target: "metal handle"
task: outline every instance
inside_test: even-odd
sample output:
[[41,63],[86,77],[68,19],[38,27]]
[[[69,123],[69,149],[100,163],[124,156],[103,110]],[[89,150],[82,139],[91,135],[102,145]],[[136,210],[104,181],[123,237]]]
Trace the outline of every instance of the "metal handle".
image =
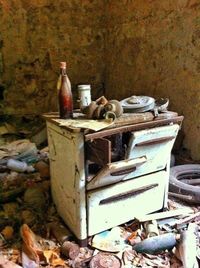
[[124,175],[128,174],[136,170],[136,166],[134,166],[134,167],[123,170],[117,171],[110,173],[111,176],[115,176]]
[[135,146],[146,146],[156,144],[165,142],[173,140],[175,137],[173,136],[167,136],[169,137],[164,137],[153,139],[147,141],[141,142],[136,144]]
[[114,195],[110,197],[104,199],[99,202],[99,205],[102,205],[107,204],[113,202],[119,201],[125,199],[129,197],[135,196],[142,193],[147,191],[156,187],[158,187],[159,184],[157,183],[153,183],[155,184],[151,184],[147,186],[143,186],[139,188],[116,195]]
[[[126,161],[122,161],[116,162],[109,164],[109,169],[113,170],[111,173],[110,171],[110,175],[113,176],[125,175],[130,173],[136,170],[137,166],[139,166],[145,163],[146,163],[147,159],[146,156],[143,156],[139,158],[129,159]],[[117,171],[114,171],[115,169]]]

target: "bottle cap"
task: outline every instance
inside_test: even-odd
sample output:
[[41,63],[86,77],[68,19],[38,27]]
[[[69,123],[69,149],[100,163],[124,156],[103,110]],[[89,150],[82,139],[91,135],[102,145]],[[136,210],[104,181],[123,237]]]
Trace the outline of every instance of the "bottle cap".
[[90,90],[91,89],[91,85],[87,84],[89,85],[84,84],[86,85],[78,85],[78,90]]
[[60,68],[66,68],[66,62],[60,62]]

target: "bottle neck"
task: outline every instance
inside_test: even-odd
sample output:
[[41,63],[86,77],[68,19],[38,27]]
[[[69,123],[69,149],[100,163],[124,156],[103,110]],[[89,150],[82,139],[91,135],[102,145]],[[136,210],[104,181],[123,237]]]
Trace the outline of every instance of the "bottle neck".
[[61,77],[62,82],[67,82],[67,75],[66,74],[62,74]]
[[60,68],[60,75],[66,75],[66,68]]

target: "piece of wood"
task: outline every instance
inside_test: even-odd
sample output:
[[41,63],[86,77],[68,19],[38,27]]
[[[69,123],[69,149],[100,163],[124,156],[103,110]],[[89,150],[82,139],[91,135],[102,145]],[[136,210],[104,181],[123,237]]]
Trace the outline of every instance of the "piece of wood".
[[152,112],[147,112],[143,113],[125,113],[119,117],[115,119],[114,126],[116,127],[125,125],[130,124],[134,124],[143,122],[152,121],[154,118],[154,116]]
[[64,255],[72,260],[74,260],[78,255],[80,251],[80,249],[78,245],[74,243],[69,241],[65,241],[62,245],[61,247],[61,251],[63,255]]
[[167,218],[174,217],[182,215],[187,215],[194,212],[193,211],[193,210],[189,208],[181,208],[179,209],[178,209],[167,211],[155,213],[147,215],[142,216],[140,217],[136,217],[136,218],[139,222],[143,222],[148,221],[162,219]]
[[[60,126],[60,123],[55,119],[59,119],[58,113],[50,113],[46,114],[43,114],[42,117],[43,118],[47,121],[52,123],[58,126]],[[76,128],[69,126],[62,126],[62,128],[66,129],[68,131],[77,133],[81,132],[81,128]]]
[[170,124],[171,123],[176,123],[180,125],[181,125],[182,122],[184,117],[182,116],[178,116],[173,118],[153,121],[140,123],[129,125],[122,126],[113,128],[113,124],[111,129],[102,130],[101,132],[97,132],[88,134],[85,135],[85,139],[86,141],[98,138],[102,138],[106,136],[108,136],[119,133],[138,130],[143,130],[149,128],[157,127]]
[[185,201],[193,201],[193,197],[189,195],[185,195],[171,192],[168,192],[168,196],[175,197]]
[[185,230],[181,233],[180,242],[178,246],[178,249],[183,266],[183,268],[199,268],[196,257],[197,255],[197,248],[195,230],[195,226],[191,225],[191,226],[189,225],[187,230]]
[[179,228],[183,225],[191,222],[195,220],[195,219],[200,217],[200,212],[196,212],[198,213],[194,213],[194,214],[187,217],[183,219],[180,219],[180,220],[176,222],[176,227]]

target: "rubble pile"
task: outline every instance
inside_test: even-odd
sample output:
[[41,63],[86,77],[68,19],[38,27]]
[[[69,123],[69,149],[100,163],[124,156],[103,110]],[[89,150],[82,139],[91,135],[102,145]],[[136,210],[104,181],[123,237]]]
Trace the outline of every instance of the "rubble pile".
[[62,221],[57,213],[51,198],[48,147],[45,147],[39,150],[36,144],[27,139],[20,139],[0,146],[0,250],[0,267],[7,268],[23,267],[27,268],[42,267],[70,267],[75,268],[88,267],[93,268],[122,267],[126,268],[133,267],[161,267],[165,268],[170,267],[174,268],[179,267],[198,267],[199,247],[199,234],[200,214],[197,207],[187,206],[175,201],[169,201],[169,210],[144,216],[144,218],[137,218],[130,222],[95,235],[89,239],[87,247],[80,247],[76,242],[75,238]]

